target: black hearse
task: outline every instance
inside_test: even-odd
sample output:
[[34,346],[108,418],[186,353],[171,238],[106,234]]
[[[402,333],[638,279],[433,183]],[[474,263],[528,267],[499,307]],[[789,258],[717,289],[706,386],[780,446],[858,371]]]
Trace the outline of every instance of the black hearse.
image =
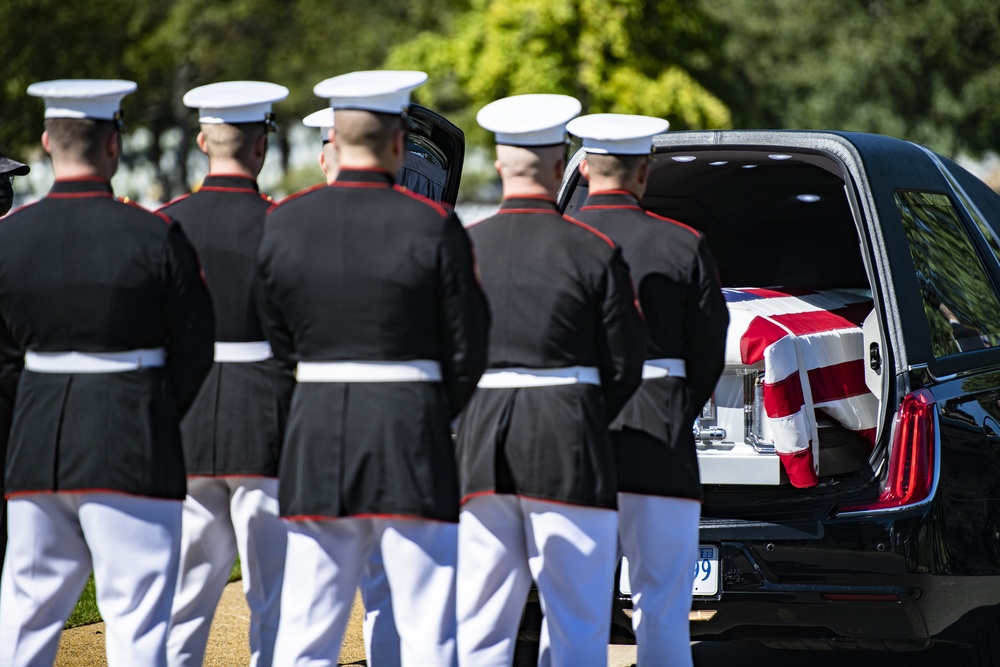
[[[716,394],[696,424],[704,497],[691,627],[693,640],[756,640],[773,647],[911,650],[946,644],[957,649],[954,663],[1000,665],[1000,196],[952,160],[908,141],[861,133],[798,131],[669,132],[656,138],[645,207],[705,233],[716,258],[723,286],[733,292],[796,297],[822,311],[824,300],[810,301],[810,295],[852,295],[866,303],[867,317],[842,330],[864,382],[865,424],[836,419],[818,401],[804,405],[817,452],[818,484],[801,489],[789,483],[760,405],[765,361],[743,359],[727,368]],[[560,195],[560,207],[571,216],[587,196],[587,184],[577,169],[582,153],[571,159]],[[618,578],[617,642],[628,629],[627,579]],[[746,334],[730,325],[730,338]]]

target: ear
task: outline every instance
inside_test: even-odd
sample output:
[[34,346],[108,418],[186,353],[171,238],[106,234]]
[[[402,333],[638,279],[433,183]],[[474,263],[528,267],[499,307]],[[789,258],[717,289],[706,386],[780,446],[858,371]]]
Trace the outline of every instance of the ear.
[[338,145],[336,128],[330,128],[328,136],[330,143],[335,147],[339,149],[339,145]]
[[106,147],[105,145],[106,154],[109,158],[116,159],[120,157],[122,145],[121,140],[121,133],[117,131],[108,134],[106,141]]
[[494,163],[494,167],[498,175],[502,177],[501,162],[499,159],[496,159]]
[[589,167],[589,163],[586,157],[580,162],[579,169],[581,175],[589,181],[590,177]]
[[50,138],[48,133],[46,129],[43,133],[41,137],[41,142],[44,149],[47,153],[51,153],[50,146]]
[[560,183],[565,173],[565,169],[566,163],[565,158],[560,157],[555,163],[554,168],[553,175],[556,181]]
[[393,146],[394,156],[402,156],[405,150],[405,139],[406,133],[404,129],[400,129],[395,133]]
[[647,160],[641,167],[637,176],[637,182],[639,185],[643,185],[647,184],[650,168],[649,162]]
[[207,140],[203,132],[199,131],[196,140],[198,146],[202,153],[208,155],[207,146]]

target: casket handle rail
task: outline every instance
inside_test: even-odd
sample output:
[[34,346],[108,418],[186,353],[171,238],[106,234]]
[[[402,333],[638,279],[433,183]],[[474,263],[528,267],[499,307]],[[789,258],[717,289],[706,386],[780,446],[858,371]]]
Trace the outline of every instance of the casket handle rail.
[[763,372],[756,371],[744,375],[744,439],[758,454],[776,454],[775,446],[772,442],[762,439],[761,434],[763,420],[764,400],[763,396],[764,380]]

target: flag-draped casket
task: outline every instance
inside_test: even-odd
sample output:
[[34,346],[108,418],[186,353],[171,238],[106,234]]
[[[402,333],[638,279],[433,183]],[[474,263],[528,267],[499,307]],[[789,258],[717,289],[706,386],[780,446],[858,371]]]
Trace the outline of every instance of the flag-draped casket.
[[[797,487],[814,487],[818,479],[821,447],[837,444],[843,446],[846,433],[848,457],[862,461],[874,442],[879,399],[865,385],[866,354],[862,323],[873,308],[870,293],[860,290],[724,289],[730,316],[726,347],[726,369],[718,385],[713,404],[706,407],[701,424],[722,427],[726,437],[698,442],[703,483],[734,483],[767,484],[787,480]],[[823,424],[832,424],[838,428],[822,429]]]

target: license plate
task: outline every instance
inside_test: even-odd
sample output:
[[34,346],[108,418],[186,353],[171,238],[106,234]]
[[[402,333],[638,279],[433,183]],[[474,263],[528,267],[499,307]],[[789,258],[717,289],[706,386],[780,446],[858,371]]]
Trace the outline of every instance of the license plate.
[[[718,594],[719,567],[717,546],[699,545],[697,558],[693,575],[693,596],[713,596]],[[627,558],[621,557],[621,574],[619,582],[619,590],[626,595],[631,595],[631,590],[629,576],[629,567]]]
[[708,545],[699,545],[698,552],[698,558],[695,564],[693,580],[693,596],[713,596],[718,594],[719,569],[718,552],[717,547]]

